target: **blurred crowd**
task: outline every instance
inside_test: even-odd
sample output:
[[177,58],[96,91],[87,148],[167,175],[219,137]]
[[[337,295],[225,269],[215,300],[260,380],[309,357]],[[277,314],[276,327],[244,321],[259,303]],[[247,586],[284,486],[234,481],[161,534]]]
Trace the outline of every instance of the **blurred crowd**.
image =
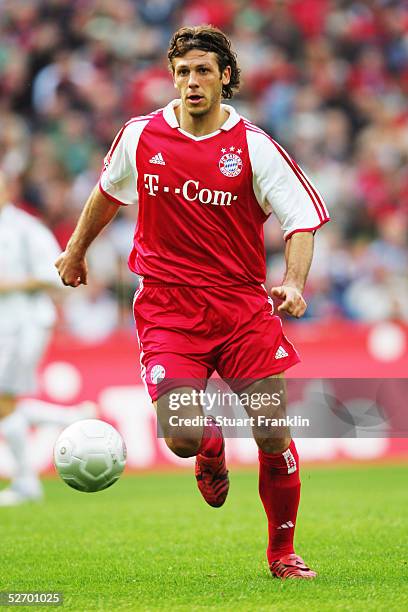
[[[306,293],[309,319],[345,317],[364,321],[389,320],[408,321],[408,3],[389,0],[334,1],[322,0],[55,0],[0,0],[0,165],[9,175],[14,202],[43,219],[64,248],[87,196],[98,179],[102,160],[116,132],[129,117],[143,114],[164,105],[176,96],[166,64],[166,50],[171,33],[182,25],[212,23],[230,34],[243,73],[243,87],[232,103],[238,111],[269,132],[289,151],[319,188],[334,220],[317,233],[315,257]],[[64,324],[84,339],[99,339],[119,326],[131,325],[130,303],[137,281],[127,270],[127,256],[131,246],[136,209],[123,207],[115,221],[90,250],[91,278],[88,288],[65,291],[61,306]],[[284,269],[282,232],[272,217],[265,226],[269,284],[280,283]]]

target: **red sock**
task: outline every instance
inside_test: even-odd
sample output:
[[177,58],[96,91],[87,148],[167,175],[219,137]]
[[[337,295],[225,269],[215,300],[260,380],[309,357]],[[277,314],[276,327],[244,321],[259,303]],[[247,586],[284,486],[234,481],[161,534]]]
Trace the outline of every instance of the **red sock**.
[[200,447],[197,454],[201,454],[207,457],[217,457],[221,452],[223,444],[223,437],[221,429],[216,424],[213,420],[207,419],[207,423],[204,427],[203,435]]
[[300,496],[299,460],[295,444],[293,439],[288,449],[284,453],[268,454],[259,449],[259,492],[268,520],[268,529],[269,539],[267,553],[269,563],[277,560],[286,555],[294,552],[293,544],[294,532]]

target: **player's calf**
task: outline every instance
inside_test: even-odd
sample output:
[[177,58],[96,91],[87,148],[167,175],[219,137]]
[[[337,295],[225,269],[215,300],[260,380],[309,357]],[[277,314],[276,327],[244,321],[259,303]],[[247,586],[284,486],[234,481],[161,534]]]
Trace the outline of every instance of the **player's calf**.
[[285,437],[277,438],[273,436],[273,432],[272,431],[268,437],[255,437],[258,448],[267,454],[272,454],[283,453],[289,446],[291,441],[291,437]]

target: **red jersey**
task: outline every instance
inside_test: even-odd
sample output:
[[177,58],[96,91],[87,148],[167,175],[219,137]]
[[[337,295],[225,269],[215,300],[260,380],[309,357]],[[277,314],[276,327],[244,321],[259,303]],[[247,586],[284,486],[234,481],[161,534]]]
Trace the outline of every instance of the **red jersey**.
[[231,106],[222,105],[230,115],[222,127],[212,134],[196,137],[180,128],[173,108],[181,101],[175,100],[164,108],[147,116],[135,118],[126,123],[115,139],[106,158],[99,185],[103,195],[116,203],[126,205],[138,203],[138,218],[129,265],[132,270],[147,280],[163,283],[202,286],[257,284],[264,282],[266,273],[263,233],[263,223],[273,211],[278,217],[286,239],[295,232],[315,230],[329,220],[327,210],[319,193],[302,171],[284,150],[264,132],[240,116]]

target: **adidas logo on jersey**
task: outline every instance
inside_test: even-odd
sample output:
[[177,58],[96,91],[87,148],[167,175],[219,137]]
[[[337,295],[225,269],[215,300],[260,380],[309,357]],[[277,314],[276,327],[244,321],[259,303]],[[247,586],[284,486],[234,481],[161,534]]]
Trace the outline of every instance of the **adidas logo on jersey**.
[[280,359],[288,356],[288,354],[282,346],[279,346],[279,347],[275,354],[275,359]]
[[166,165],[161,152],[160,152],[155,155],[149,160],[149,163],[162,165]]

